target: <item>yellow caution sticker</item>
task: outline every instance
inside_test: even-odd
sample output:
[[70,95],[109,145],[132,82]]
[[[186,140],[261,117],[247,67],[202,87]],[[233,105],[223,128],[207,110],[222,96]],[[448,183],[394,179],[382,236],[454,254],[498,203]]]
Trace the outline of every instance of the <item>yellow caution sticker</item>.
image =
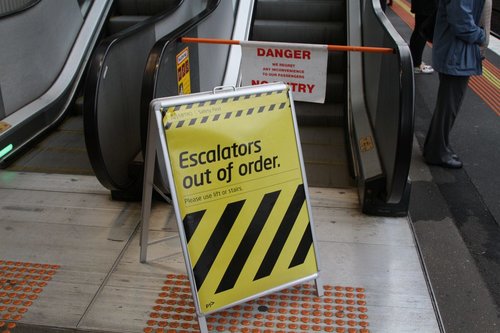
[[190,77],[190,70],[189,51],[189,47],[185,47],[176,57],[177,72],[178,92],[179,95],[187,94],[191,94]]
[[367,152],[372,150],[373,148],[374,150],[374,145],[373,140],[371,136],[366,136],[368,137],[362,137],[359,142],[360,150],[362,152]]
[[199,307],[203,313],[209,313],[291,283],[317,274],[318,269],[311,225],[311,218],[306,198],[302,166],[288,91],[284,89],[274,91],[212,100],[168,107],[164,111],[163,122],[176,197],[187,245],[192,273],[198,295]]
[[5,131],[11,127],[11,125],[6,122],[2,121],[0,121],[0,133],[4,132]]

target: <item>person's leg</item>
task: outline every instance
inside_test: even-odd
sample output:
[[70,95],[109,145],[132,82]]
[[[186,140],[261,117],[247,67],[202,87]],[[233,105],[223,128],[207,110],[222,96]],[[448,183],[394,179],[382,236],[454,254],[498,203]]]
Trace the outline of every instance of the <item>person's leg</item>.
[[425,47],[426,41],[422,37],[419,32],[421,25],[425,20],[428,16],[427,15],[415,14],[415,24],[414,29],[411,36],[409,45],[414,67],[419,67],[422,61],[422,57],[423,51]]
[[447,124],[448,126],[446,130],[445,143],[449,151],[453,152],[450,147],[449,140],[449,133],[450,133],[463,102],[465,95],[468,86],[469,76],[462,77],[458,76],[451,76],[452,84],[453,88],[451,92],[452,96],[452,100],[456,104],[452,104],[450,108],[452,109],[449,120]]
[[440,73],[439,75],[440,81],[436,105],[426,138],[424,146],[424,156],[427,163],[434,164],[439,164],[448,162],[453,159],[453,153],[449,146],[449,136],[455,120],[461,106],[466,89],[469,77],[452,76]]
[[426,65],[422,60],[422,55],[426,44],[426,40],[422,36],[420,32],[423,24],[430,16],[423,14],[415,14],[415,26],[412,34],[410,40],[410,46],[409,44],[411,55],[412,55],[413,65],[415,69],[415,73],[419,73],[430,74],[434,72],[433,66]]
[[383,11],[385,12],[386,8],[386,0],[380,0],[380,4]]

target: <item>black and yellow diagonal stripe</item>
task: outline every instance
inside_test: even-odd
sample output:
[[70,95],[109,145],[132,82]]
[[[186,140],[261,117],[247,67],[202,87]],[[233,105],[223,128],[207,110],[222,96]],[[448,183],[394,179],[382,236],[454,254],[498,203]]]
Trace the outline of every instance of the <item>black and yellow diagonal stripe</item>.
[[231,109],[222,113],[214,113],[210,115],[199,115],[191,117],[188,119],[172,119],[167,121],[164,125],[166,130],[173,128],[180,128],[184,126],[194,126],[214,122],[259,114],[266,112],[284,110],[289,107],[288,101],[280,101],[274,104],[271,99],[265,99],[271,103],[256,106],[253,103],[253,98],[272,96],[279,97],[284,91],[272,91],[274,92],[260,93],[251,95],[239,96],[195,103],[191,103],[173,106],[167,108],[161,111],[165,114],[173,114],[184,111],[195,110],[209,106],[211,107],[226,104],[231,104]]
[[[245,293],[251,290],[252,283],[260,283],[263,279],[265,284],[279,285],[282,276],[287,274],[287,270],[306,264],[316,269],[315,257],[311,255],[313,242],[309,218],[307,213],[305,191],[302,183],[289,190],[278,190],[266,193],[260,198],[235,201],[230,203],[218,214],[209,210],[194,211],[186,215],[183,220],[190,253],[196,287],[199,293],[216,301],[219,294],[223,299],[226,292],[231,299],[235,293],[241,298],[245,298]],[[206,221],[218,221],[211,223]]]

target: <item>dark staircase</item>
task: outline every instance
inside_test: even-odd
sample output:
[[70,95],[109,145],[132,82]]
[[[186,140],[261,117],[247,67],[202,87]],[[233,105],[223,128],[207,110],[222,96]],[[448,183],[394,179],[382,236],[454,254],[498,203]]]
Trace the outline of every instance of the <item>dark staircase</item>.
[[[296,113],[306,172],[309,185],[317,187],[352,187],[354,181],[350,174],[347,154],[346,133],[347,124],[346,117],[347,86],[346,81],[347,58],[345,52],[330,52],[328,58],[327,87],[326,99],[324,104],[301,102],[295,102]],[[257,0],[251,39],[258,41],[270,41],[296,43],[346,45],[346,0]]]

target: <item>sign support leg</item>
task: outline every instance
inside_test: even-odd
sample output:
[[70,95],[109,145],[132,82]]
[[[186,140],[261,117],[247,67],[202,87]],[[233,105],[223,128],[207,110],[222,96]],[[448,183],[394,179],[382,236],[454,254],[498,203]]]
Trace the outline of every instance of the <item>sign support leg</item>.
[[323,283],[320,277],[318,276],[315,280],[316,293],[318,297],[320,297],[324,296],[324,292]]
[[198,321],[201,333],[209,333],[207,324],[206,317],[203,315],[198,314]]
[[144,174],[143,193],[141,215],[141,227],[140,250],[140,262],[144,264],[147,260],[147,254],[149,238],[149,224],[152,202],[152,196],[154,176],[155,159],[156,155],[157,147],[156,148],[157,142],[155,135],[156,131],[154,126],[154,122],[150,119],[149,123],[146,154],[145,159]]

